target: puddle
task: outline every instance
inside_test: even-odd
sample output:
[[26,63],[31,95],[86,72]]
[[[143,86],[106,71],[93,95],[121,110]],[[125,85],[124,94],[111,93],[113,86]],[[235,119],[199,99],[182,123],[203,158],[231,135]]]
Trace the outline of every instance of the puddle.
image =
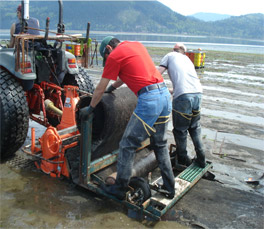
[[258,185],[250,185],[244,181],[250,177],[254,177],[259,178],[263,175],[258,171],[257,173],[255,169],[244,169],[242,166],[241,168],[228,166],[222,163],[220,163],[214,162],[213,168],[212,172],[216,172],[217,174],[215,179],[216,179],[223,183],[223,185],[234,188],[242,190],[251,192],[255,191],[261,194],[264,194],[264,180],[262,179],[260,180],[260,184]]
[[264,153],[264,143],[263,139],[257,139],[242,135],[233,134],[229,133],[219,132],[205,128],[202,128],[202,136],[206,136],[206,139],[214,140],[217,132],[217,141],[221,141],[222,142],[224,138],[225,143],[230,143],[235,144],[241,146],[252,148],[252,149],[263,150]]
[[[1,205],[0,212],[1,217],[0,224],[1,228],[88,228],[123,228],[127,227],[138,228],[146,228],[143,224],[127,217],[127,211],[121,205],[108,200],[97,198],[92,192],[72,186],[68,181],[54,178],[37,171],[23,171],[19,169],[11,168],[3,163],[0,168],[1,172],[0,178],[1,184]],[[166,222],[160,224],[166,227]]]
[[218,78],[207,76],[203,76],[204,81],[205,80],[208,80],[212,79],[216,84],[216,82],[233,83],[237,84],[248,85],[255,86],[264,87],[263,83],[259,82],[250,82],[240,79],[234,79],[230,78],[230,79],[221,78],[217,77]]
[[209,72],[205,71],[204,74],[210,76],[218,76],[228,78],[234,78],[240,80],[251,81],[264,82],[264,78],[260,77],[253,76],[247,75],[243,75],[227,73],[211,72]]
[[264,109],[264,103],[260,103],[250,102],[234,100],[225,98],[215,97],[203,95],[203,99],[217,102],[224,103],[228,103],[234,105],[240,105],[250,107],[252,107]]
[[232,89],[225,87],[220,87],[208,86],[204,86],[203,84],[203,89],[205,90],[218,91],[222,92],[235,94],[249,96],[256,97],[260,97],[264,98],[264,95],[252,93],[245,92],[238,90]]
[[[242,135],[233,134],[229,133],[219,132],[205,128],[202,128],[202,136],[206,136],[206,139],[213,140],[215,140],[216,132],[217,134],[217,141],[218,141],[222,142],[224,138],[226,143],[230,143],[246,147],[259,150],[264,150],[264,141],[261,139],[257,139]],[[173,127],[172,121],[169,121],[168,128],[169,131],[172,131]]]
[[202,108],[201,111],[202,115],[207,115],[215,117],[225,118],[226,119],[233,120],[237,121],[251,124],[256,125],[258,125],[264,127],[264,118],[256,116],[257,117],[251,116],[249,116],[236,113],[228,112],[217,110],[211,110],[206,108]]

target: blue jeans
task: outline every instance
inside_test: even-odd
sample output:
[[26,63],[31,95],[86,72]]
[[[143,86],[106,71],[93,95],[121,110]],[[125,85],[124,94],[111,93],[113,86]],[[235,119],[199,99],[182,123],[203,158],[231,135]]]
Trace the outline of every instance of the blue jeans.
[[200,112],[201,107],[202,95],[201,93],[191,93],[189,94],[184,94],[180,96],[173,100],[173,128],[174,126],[173,132],[176,144],[176,154],[183,157],[187,155],[187,139],[188,131],[190,135],[195,148],[196,154],[200,160],[204,160],[204,153],[201,138]]
[[174,192],[174,177],[167,145],[167,136],[166,136],[169,118],[172,108],[169,91],[168,91],[167,87],[163,87],[146,92],[142,94],[138,97],[138,102],[133,114],[129,121],[120,143],[117,165],[117,176],[116,183],[125,186],[129,185],[129,180],[132,174],[133,161],[136,149],[140,147],[142,142],[148,138],[150,138],[151,145],[154,151],[162,176],[165,188],[170,192]]

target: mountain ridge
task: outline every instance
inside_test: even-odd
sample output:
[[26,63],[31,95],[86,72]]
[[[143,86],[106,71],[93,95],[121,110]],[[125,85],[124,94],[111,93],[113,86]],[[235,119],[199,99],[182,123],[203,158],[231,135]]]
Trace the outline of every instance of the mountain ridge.
[[[116,2],[112,1],[107,2],[103,1],[65,1],[63,4],[63,19],[66,30],[85,30],[89,21],[91,24],[91,30],[98,31],[132,32],[145,33],[171,33],[191,35],[216,36],[223,36],[241,38],[260,39],[264,39],[264,14],[251,14],[240,16],[231,16],[230,18],[214,22],[206,22],[190,17],[179,14],[173,11],[168,7],[157,1],[125,1],[127,2],[119,1]],[[45,28],[45,23],[46,17],[50,17],[50,29],[56,29],[58,21],[59,10],[58,3],[53,1],[32,1],[30,4],[30,16],[35,17],[39,19],[41,28]],[[0,29],[9,29],[11,25],[16,19],[16,12],[17,5],[21,2],[5,1],[0,1]]]
[[196,13],[191,15],[188,15],[188,17],[192,17],[200,20],[208,22],[209,21],[217,21],[227,19],[231,17],[232,16],[234,15],[223,14],[213,13],[201,12]]

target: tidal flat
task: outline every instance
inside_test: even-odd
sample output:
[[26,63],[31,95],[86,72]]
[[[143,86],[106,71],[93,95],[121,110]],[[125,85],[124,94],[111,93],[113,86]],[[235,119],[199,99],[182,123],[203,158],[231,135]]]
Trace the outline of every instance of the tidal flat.
[[[0,165],[1,204],[0,211],[0,228],[155,228],[263,228],[264,196],[264,181],[263,177],[264,159],[264,94],[264,55],[226,52],[209,51],[203,50],[206,52],[205,67],[197,71],[204,89],[201,116],[203,142],[206,152],[206,158],[214,164],[211,172],[215,174],[215,181],[201,180],[158,222],[147,222],[129,218],[125,207],[115,202],[98,196],[93,193],[75,186],[67,181],[53,178],[39,171],[33,166],[20,168],[13,162],[8,161]],[[167,48],[157,48],[147,47],[154,62],[158,67],[161,58],[172,49]],[[101,75],[103,68],[99,57],[99,65],[90,66],[87,70],[96,87]],[[36,135],[41,136],[45,129],[32,121],[29,127],[36,127]],[[172,125],[170,122],[168,133],[168,143],[173,145]],[[190,137],[188,143],[188,150],[190,155],[195,156],[194,150]],[[259,185],[253,185],[246,182],[249,177],[259,181]],[[164,78],[167,86],[172,87],[168,75],[164,73]],[[17,159],[25,157],[20,150],[16,154]],[[30,142],[30,130],[26,142]]]

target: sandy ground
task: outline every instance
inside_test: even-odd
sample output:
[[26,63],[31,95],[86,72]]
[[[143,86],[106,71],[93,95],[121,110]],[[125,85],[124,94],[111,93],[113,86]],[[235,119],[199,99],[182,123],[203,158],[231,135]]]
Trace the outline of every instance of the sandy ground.
[[[264,228],[264,181],[263,177],[264,171],[264,156],[264,97],[263,93],[264,85],[264,58],[260,55],[244,56],[245,60],[239,54],[225,53],[218,55],[208,52],[205,68],[197,70],[204,88],[202,115],[202,135],[207,159],[213,163],[213,171],[216,181],[201,180],[171,209],[167,213],[160,222],[142,222],[128,217],[126,208],[112,201],[96,197],[94,194],[73,185],[67,181],[54,179],[38,171],[30,165],[23,169],[17,167],[15,161],[0,164],[1,174],[1,215],[0,224],[1,228],[137,228],[242,228]],[[89,74],[95,84],[99,81],[102,68],[96,66],[88,70]],[[169,145],[175,143],[171,132],[172,124],[170,123],[168,134]],[[188,147],[190,155],[195,155],[192,143],[189,138]],[[250,177],[258,181],[258,185],[249,184],[245,181]],[[162,56],[153,54],[152,56],[155,63]],[[171,85],[167,75],[163,75],[167,84]],[[23,156],[19,150],[16,155]],[[40,137],[43,129],[39,128]],[[36,123],[30,122],[31,127]]]

